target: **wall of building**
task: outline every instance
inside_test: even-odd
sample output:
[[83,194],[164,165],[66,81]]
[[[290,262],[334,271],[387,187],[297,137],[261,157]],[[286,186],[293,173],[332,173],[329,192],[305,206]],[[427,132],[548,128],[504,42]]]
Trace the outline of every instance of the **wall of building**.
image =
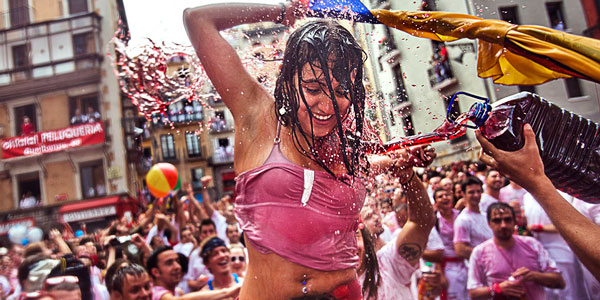
[[[70,161],[61,160],[63,161],[50,162],[45,164],[47,171],[47,175],[44,179],[46,187],[46,196],[47,202],[44,204],[52,204],[62,202],[60,201],[74,200],[82,198],[76,193],[76,185],[75,181],[79,178],[76,174]],[[61,197],[66,194],[66,199]]]
[[55,0],[32,0],[33,7],[38,8],[44,8],[42,9],[34,9],[33,14],[34,22],[41,22],[49,20],[53,20],[62,16],[63,14],[63,2]]
[[[431,40],[414,37],[395,29],[389,29],[396,44],[397,52],[390,51],[381,41],[388,42],[383,25],[366,25],[363,33],[366,37],[358,37],[369,44],[362,46],[368,50],[369,60],[376,78],[370,85],[377,91],[381,91],[383,95],[383,105],[380,105],[383,120],[388,126],[387,130],[392,138],[407,135],[401,118],[410,113],[416,134],[430,132],[443,123],[446,116],[447,105],[444,99],[459,91],[464,91],[485,97],[489,97],[486,81],[477,77],[476,62],[476,42],[465,40],[446,43],[449,59],[449,63],[456,83],[442,90],[430,84],[428,70],[433,67],[432,58],[434,52],[433,45]],[[441,164],[460,159],[476,159],[478,144],[475,139],[473,132],[469,131],[466,139],[457,143],[440,142],[433,145],[438,155],[435,164]],[[396,76],[391,69],[398,63],[400,66],[408,100],[411,103],[398,103],[395,98],[396,92]],[[449,0],[436,1],[438,10],[462,13],[467,13],[469,9],[466,2],[460,2]],[[391,10],[419,10],[421,2],[410,2],[394,0],[389,2]],[[458,103],[461,112],[466,112],[474,101],[463,100]]]
[[[579,80],[584,97],[568,98],[565,80],[555,80],[544,84],[536,86],[536,93],[563,108],[598,122],[600,121],[600,106],[598,90],[596,84],[585,80]],[[550,27],[550,20],[546,5],[550,1],[540,0],[530,0],[522,5],[511,0],[497,0],[492,2],[483,0],[472,0],[480,17],[489,18],[500,19],[499,9],[503,7],[512,6],[517,6],[517,13],[520,24],[535,25]],[[565,16],[565,32],[577,35],[583,35],[583,31],[587,28],[586,19],[583,6],[580,1],[563,1],[562,9]],[[517,93],[520,90],[515,86],[510,86],[494,85],[494,91],[498,99]]]
[[67,95],[63,92],[40,96],[40,106],[42,118],[41,117],[42,125],[39,131],[53,130],[70,126],[69,100]]
[[[108,192],[113,193],[129,192],[135,194],[134,190],[129,191],[126,176],[126,152],[123,135],[123,127],[121,124],[122,117],[120,87],[110,59],[105,59],[101,66],[101,70],[102,82],[100,87],[102,103],[101,103],[103,119],[109,120],[108,130],[111,138],[110,144],[108,167],[122,170],[116,175],[120,175],[110,180]],[[118,27],[118,17],[116,1],[92,0],[90,10],[96,11],[103,17],[101,23],[102,32],[100,38],[100,45],[107,45],[112,39]],[[113,47],[109,45],[111,55],[114,55]]]
[[13,192],[12,181],[10,177],[5,177],[4,179],[1,175],[0,178],[0,191],[2,191],[0,194],[0,211],[10,210],[15,208],[15,204],[13,200]]

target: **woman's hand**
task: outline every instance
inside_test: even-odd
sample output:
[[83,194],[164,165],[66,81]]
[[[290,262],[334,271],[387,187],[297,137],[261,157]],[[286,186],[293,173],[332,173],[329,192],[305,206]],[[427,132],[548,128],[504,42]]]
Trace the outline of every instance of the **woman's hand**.
[[400,178],[401,182],[405,182],[413,175],[413,167],[427,167],[432,163],[436,156],[434,148],[429,145],[424,145],[400,150],[392,153],[390,156],[394,161],[390,168],[390,170],[394,176]]

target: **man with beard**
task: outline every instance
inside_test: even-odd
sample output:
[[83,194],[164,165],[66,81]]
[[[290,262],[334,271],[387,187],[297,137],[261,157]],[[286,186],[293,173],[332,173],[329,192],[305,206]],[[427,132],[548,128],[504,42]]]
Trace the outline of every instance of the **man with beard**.
[[487,212],[487,208],[492,204],[500,201],[500,191],[504,186],[504,178],[497,170],[493,169],[489,169],[486,173],[485,180],[485,192],[481,196],[480,205],[480,211],[485,214]]
[[546,299],[545,287],[561,289],[565,287],[565,283],[555,263],[539,241],[533,238],[513,235],[515,220],[515,214],[511,206],[505,203],[495,203],[489,206],[487,213],[487,221],[493,232],[494,237],[475,247],[470,258],[467,288],[471,299],[487,299],[502,296],[506,299],[527,299],[531,300]]
[[176,288],[183,276],[182,269],[178,254],[170,247],[162,246],[153,251],[147,262],[147,269],[153,279],[154,283],[152,290],[152,300],[213,300],[235,298],[239,292],[240,287],[216,291],[205,291],[194,292],[183,295],[182,291]]
[[241,278],[231,272],[231,258],[230,251],[223,240],[215,236],[211,237],[203,242],[201,254],[204,263],[215,278],[208,281],[207,285],[201,291],[209,291],[228,290],[233,291],[237,288],[241,287]]

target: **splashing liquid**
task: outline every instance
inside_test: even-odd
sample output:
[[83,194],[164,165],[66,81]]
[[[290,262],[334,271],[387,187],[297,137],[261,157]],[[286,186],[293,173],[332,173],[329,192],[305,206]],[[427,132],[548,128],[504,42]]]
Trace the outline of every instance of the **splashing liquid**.
[[461,126],[469,120],[469,113],[462,113],[456,120],[454,124],[446,120],[439,126],[431,132],[405,137],[399,137],[385,143],[380,147],[375,148],[371,153],[375,154],[379,154],[414,146],[425,145],[437,142],[454,139],[464,135],[466,132],[466,127]]

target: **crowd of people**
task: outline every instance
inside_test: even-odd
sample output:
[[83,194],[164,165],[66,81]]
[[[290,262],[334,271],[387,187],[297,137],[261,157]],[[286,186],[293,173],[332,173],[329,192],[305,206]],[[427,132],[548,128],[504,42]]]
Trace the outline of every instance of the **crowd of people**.
[[479,162],[458,162],[439,168],[430,167],[437,155],[429,145],[378,154],[366,141],[371,133],[365,125],[365,88],[363,84],[364,51],[347,29],[333,21],[310,21],[298,27],[289,37],[273,95],[246,71],[235,51],[218,31],[242,24],[269,21],[291,26],[305,12],[299,0],[278,4],[213,4],[185,10],[183,19],[190,39],[208,77],[233,115],[236,135],[234,170],[237,174],[235,193],[214,201],[209,193],[212,177],[201,177],[201,198],[189,183],[168,198],[156,199],[137,216],[125,215],[100,231],[75,234],[67,227],[49,230],[44,241],[1,248],[0,293],[6,299],[76,299],[95,300],[118,299],[240,299],[244,300],[315,299],[592,299],[599,297],[600,251],[594,242],[600,237],[599,207],[558,193],[545,175],[532,127],[524,125],[525,146],[513,152],[499,151],[476,131],[482,150]]
[[[515,299],[597,299],[599,283],[580,263],[539,205],[525,190],[481,162],[465,162],[459,161],[443,167],[421,169],[417,174],[426,184],[429,197],[411,198],[398,180],[388,175],[379,175],[369,183],[357,235],[359,262],[356,272],[362,281],[372,281],[375,293],[363,288],[364,299],[489,299],[491,294],[511,296]],[[15,245],[0,249],[3,265],[0,276],[1,299],[12,299],[235,299],[246,276],[248,257],[242,231],[234,215],[235,205],[229,194],[214,202],[206,188],[202,189],[202,199],[196,199],[191,185],[185,184],[178,196],[151,204],[147,210],[134,217],[115,220],[107,228],[75,237],[70,230],[51,230],[44,241],[23,246]],[[585,215],[597,221],[600,216],[600,206],[586,203],[571,197],[564,197]],[[201,181],[204,187],[211,185],[211,176],[204,176]]]

